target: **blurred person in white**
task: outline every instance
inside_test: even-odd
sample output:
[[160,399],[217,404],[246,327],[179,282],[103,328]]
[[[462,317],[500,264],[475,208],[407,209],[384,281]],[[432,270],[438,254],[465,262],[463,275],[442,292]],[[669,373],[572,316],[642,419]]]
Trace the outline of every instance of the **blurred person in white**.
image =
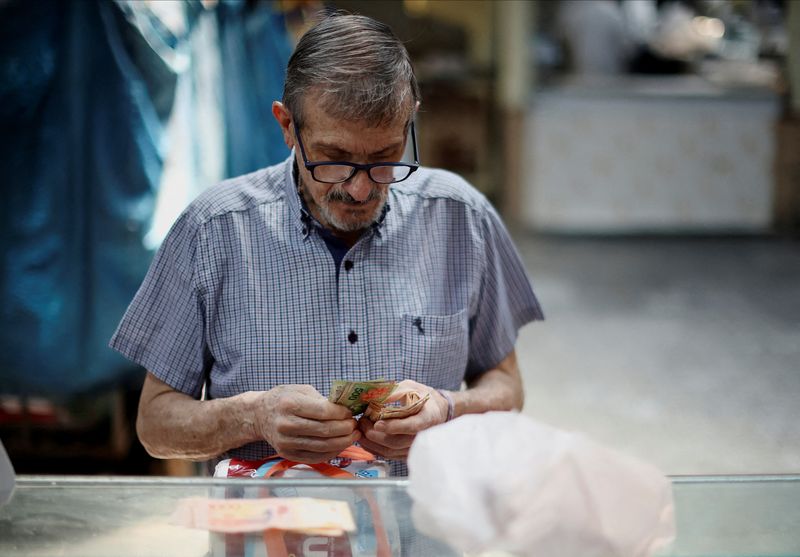
[[[148,274],[111,341],[111,346],[148,370],[140,401],[137,431],[146,449],[155,457],[213,461],[224,458],[261,459],[275,455],[311,464],[328,460],[355,442],[392,462],[392,474],[405,475],[408,450],[418,432],[462,414],[522,408],[523,394],[515,350],[518,329],[543,316],[518,254],[500,218],[485,198],[456,174],[419,166],[414,118],[420,104],[419,88],[405,47],[386,25],[366,17],[336,14],[322,20],[301,38],[288,64],[283,100],[273,102],[273,114],[292,153],[285,162],[225,182],[204,192],[176,221],[154,260]],[[381,378],[401,382],[401,387],[432,395],[419,414],[405,418],[357,422],[347,409],[325,399],[333,379],[367,380]],[[409,141],[414,158],[403,160]]]
[[624,12],[619,2],[615,0],[596,0],[592,1],[568,0],[561,3],[559,9],[558,26],[568,46],[574,73],[584,75],[616,75],[626,73],[629,61],[636,49],[636,43],[633,34],[629,31]]

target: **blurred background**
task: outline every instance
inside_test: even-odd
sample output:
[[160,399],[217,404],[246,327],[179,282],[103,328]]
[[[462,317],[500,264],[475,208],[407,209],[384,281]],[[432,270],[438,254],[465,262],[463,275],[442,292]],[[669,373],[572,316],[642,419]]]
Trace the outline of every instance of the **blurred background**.
[[5,175],[0,213],[0,436],[19,473],[194,474],[195,464],[149,459],[136,439],[133,426],[143,373],[106,346],[171,223],[199,192],[222,179],[275,163],[288,156],[269,107],[282,93],[284,69],[296,41],[320,10],[340,9],[375,17],[392,26],[409,50],[424,94],[418,127],[422,164],[450,169],[465,176],[500,209],[518,245],[548,320],[522,329],[518,349],[525,382],[527,415],[559,427],[581,431],[598,440],[656,463],[668,474],[800,473],[800,12],[800,2],[791,0],[569,0],[543,2],[508,0],[199,1],[0,0],[0,165]]

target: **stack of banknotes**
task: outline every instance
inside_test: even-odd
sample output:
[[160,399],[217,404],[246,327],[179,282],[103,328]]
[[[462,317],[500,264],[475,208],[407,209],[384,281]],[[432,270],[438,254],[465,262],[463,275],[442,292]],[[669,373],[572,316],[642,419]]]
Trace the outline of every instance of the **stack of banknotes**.
[[336,380],[332,383],[329,400],[334,403],[344,406],[351,410],[353,415],[363,414],[371,402],[383,404],[397,387],[397,383],[393,381],[383,380],[357,381]]
[[396,406],[382,403],[370,402],[364,414],[374,422],[383,419],[404,418],[418,413],[430,397],[430,392],[422,396],[414,390],[404,394],[400,404]]
[[395,381],[380,380],[358,381],[337,380],[332,383],[329,398],[331,402],[347,407],[355,415],[364,414],[373,421],[384,419],[408,417],[419,412],[430,397],[430,393],[423,394],[413,391],[405,392],[397,404],[387,404],[387,400],[395,391],[398,385]]

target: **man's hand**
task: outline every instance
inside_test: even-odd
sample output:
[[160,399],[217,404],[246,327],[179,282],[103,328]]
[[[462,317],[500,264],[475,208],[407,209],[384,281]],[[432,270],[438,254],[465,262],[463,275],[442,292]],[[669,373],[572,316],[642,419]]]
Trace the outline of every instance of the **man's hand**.
[[331,403],[310,385],[282,385],[274,388],[267,392],[259,393],[253,404],[255,419],[254,427],[256,436],[269,442],[281,457],[303,463],[317,463],[326,461],[337,456],[340,452],[360,439],[361,434],[351,413],[347,408]]
[[[139,438],[150,455],[159,458],[176,458],[194,460],[207,460],[252,442],[266,440],[285,458],[310,463],[328,460],[359,439],[364,448],[389,458],[405,459],[416,433],[446,420],[448,404],[438,391],[413,381],[403,381],[391,398],[396,400],[409,390],[432,394],[419,413],[410,417],[381,420],[374,424],[365,417],[358,423],[358,429],[348,409],[330,402],[309,385],[289,385],[277,387],[269,391],[250,391],[229,397],[202,401],[178,391],[148,372],[143,386],[136,427]],[[503,361],[468,383],[468,390],[454,393],[455,415],[501,410],[520,410],[523,402],[522,386],[514,350]]]
[[389,459],[405,459],[417,433],[435,425],[445,422],[448,414],[448,401],[435,389],[411,380],[403,380],[386,402],[397,401],[410,391],[417,391],[422,397],[427,393],[431,394],[430,398],[423,406],[419,413],[405,418],[385,419],[373,423],[370,419],[364,416],[359,420],[359,428],[363,434],[360,445],[369,451]]

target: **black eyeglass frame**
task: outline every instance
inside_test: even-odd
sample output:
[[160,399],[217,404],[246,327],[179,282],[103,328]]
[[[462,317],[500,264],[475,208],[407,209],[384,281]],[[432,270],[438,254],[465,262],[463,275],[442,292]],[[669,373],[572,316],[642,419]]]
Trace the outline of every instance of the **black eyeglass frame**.
[[[380,184],[387,184],[398,183],[408,179],[420,166],[414,121],[412,120],[410,124],[410,133],[412,141],[414,161],[413,163],[405,162],[385,162],[365,164],[361,164],[344,161],[336,161],[312,162],[308,160],[296,121],[293,124],[296,136],[299,144],[305,167],[311,174],[313,179],[321,183],[332,184],[344,183],[351,179],[360,171],[365,171],[371,180]],[[322,166],[343,166],[350,167],[353,171],[344,179],[333,182],[324,180],[319,180],[315,174],[315,169]],[[407,167],[409,171],[407,176],[399,180],[388,182],[377,180],[373,177],[371,170],[377,167]]]

